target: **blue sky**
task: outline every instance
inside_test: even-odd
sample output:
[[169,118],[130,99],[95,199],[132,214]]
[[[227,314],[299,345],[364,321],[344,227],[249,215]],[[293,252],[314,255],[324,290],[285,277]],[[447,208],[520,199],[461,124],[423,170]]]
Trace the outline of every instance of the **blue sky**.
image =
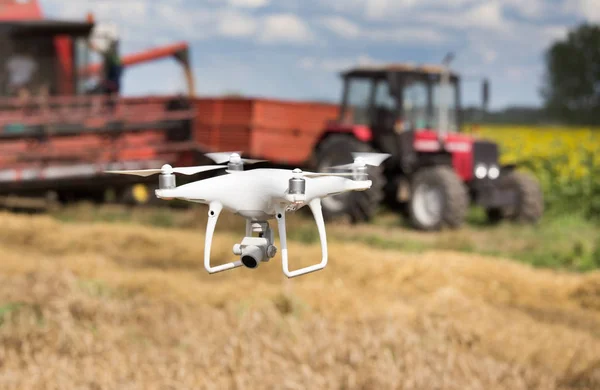
[[[371,62],[388,62],[439,63],[447,51],[456,51],[453,69],[473,81],[465,80],[463,100],[467,104],[480,102],[478,78],[488,76],[491,82],[490,108],[496,109],[515,104],[540,105],[539,91],[544,71],[543,52],[553,40],[563,38],[568,29],[583,21],[600,22],[600,5],[597,0],[242,0],[39,0],[47,17],[83,20],[88,11],[94,12],[98,23],[112,22],[119,27],[124,54],[167,43],[184,40],[190,42],[197,93],[201,95],[213,95],[235,90],[250,95],[289,99],[338,99],[341,85],[338,72],[348,66]],[[180,91],[184,89],[183,72],[172,59],[132,67],[124,75],[124,93],[132,95]]]

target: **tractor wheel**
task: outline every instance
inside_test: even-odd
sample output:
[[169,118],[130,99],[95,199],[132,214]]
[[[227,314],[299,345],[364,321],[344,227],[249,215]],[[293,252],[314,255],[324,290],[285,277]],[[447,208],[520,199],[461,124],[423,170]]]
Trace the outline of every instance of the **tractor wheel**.
[[544,202],[542,190],[537,180],[530,175],[522,172],[513,171],[499,179],[501,188],[514,190],[517,194],[517,199],[516,204],[510,207],[500,208],[491,208],[487,210],[488,221],[492,223],[497,223],[504,219],[518,223],[537,223],[542,216],[544,211]]
[[[354,191],[322,198],[322,207],[324,218],[328,220],[344,216],[349,217],[352,223],[367,222],[375,215],[381,202],[384,198],[384,188],[386,181],[382,166],[376,167],[371,166],[368,170],[369,178],[372,182],[372,187],[368,190],[358,192]],[[351,136],[342,134],[329,136],[319,146],[316,155],[317,171],[324,171],[328,167],[350,163],[354,161],[352,152],[376,152],[373,148]]]
[[438,230],[445,226],[456,228],[463,224],[468,210],[469,202],[467,190],[464,184],[456,174],[451,167],[442,166],[424,168],[415,174],[412,183],[411,196],[408,206],[408,211],[411,224],[419,230],[431,231]]

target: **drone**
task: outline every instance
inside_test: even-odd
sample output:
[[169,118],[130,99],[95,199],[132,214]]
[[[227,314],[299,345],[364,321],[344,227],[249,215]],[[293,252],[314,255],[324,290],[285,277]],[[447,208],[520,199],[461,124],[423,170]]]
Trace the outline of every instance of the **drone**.
[[[329,167],[333,170],[344,170],[348,172],[306,172],[299,169],[256,168],[245,170],[244,165],[267,161],[242,158],[242,152],[217,152],[204,155],[219,165],[176,167],[165,164],[159,169],[105,171],[105,173],[144,176],[159,174],[158,187],[155,191],[157,198],[167,200],[177,199],[209,205],[208,218],[205,238],[204,267],[211,274],[244,266],[250,269],[256,269],[261,262],[267,262],[276,255],[277,249],[274,244],[274,233],[268,223],[275,218],[277,222],[281,252],[283,273],[289,278],[295,277],[317,271],[327,267],[328,254],[325,224],[321,206],[321,198],[351,191],[365,191],[371,188],[372,182],[368,177],[368,166],[379,166],[391,155],[384,153],[353,153],[353,163]],[[321,244],[322,258],[320,263],[291,271],[289,267],[286,230],[286,212],[294,212],[305,206],[309,207],[315,219]],[[223,208],[246,219],[245,237],[233,247],[233,254],[239,256],[239,260],[211,267],[211,245],[218,218]],[[203,172],[225,169],[225,174],[218,175],[177,186],[175,174],[192,175]]]

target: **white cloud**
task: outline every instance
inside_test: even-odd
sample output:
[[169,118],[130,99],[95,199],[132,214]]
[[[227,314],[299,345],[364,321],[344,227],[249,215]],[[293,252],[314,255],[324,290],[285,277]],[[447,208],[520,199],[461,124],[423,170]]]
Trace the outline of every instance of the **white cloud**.
[[259,8],[264,7],[269,4],[270,0],[228,0],[229,4],[236,7],[251,8]]
[[354,23],[342,17],[338,16],[331,17],[323,18],[322,24],[327,28],[336,34],[341,37],[348,38],[355,38],[361,34],[361,28]]
[[545,3],[541,0],[502,0],[503,5],[508,9],[512,9],[521,15],[525,17],[536,19],[543,17],[545,15],[547,8]]
[[446,37],[441,33],[432,29],[420,28],[397,28],[399,29],[383,30],[374,30],[366,32],[366,36],[374,40],[383,41],[391,41],[399,43],[416,43],[420,44],[427,43],[439,43],[445,41]]
[[[53,18],[84,19],[87,12],[92,11],[99,22],[114,21],[121,32],[124,53],[140,50],[153,45],[164,44],[179,40],[188,40],[192,46],[201,39],[208,39],[218,45],[228,40],[288,46],[309,42],[313,46],[324,42],[316,33],[322,31],[330,48],[343,42],[344,49],[369,47],[375,57],[381,45],[389,49],[388,54],[406,52],[408,61],[413,52],[405,47],[419,45],[435,60],[442,57],[446,50],[456,50],[457,56],[453,66],[462,74],[467,68],[478,75],[487,75],[499,81],[497,85],[510,85],[520,88],[533,83],[543,65],[542,52],[552,41],[565,37],[570,23],[559,23],[562,18],[574,22],[578,20],[600,21],[600,0],[561,0],[560,4],[546,0],[332,0],[322,2],[297,0],[40,0],[45,14]],[[342,53],[328,58],[321,58],[314,53],[296,53],[300,57],[306,54],[297,64],[301,68],[328,72],[340,70],[372,58],[366,56],[354,58],[352,50],[346,58]],[[327,16],[323,18],[301,19],[306,14]],[[531,64],[540,64],[539,69],[526,68]],[[537,21],[531,24],[523,18]],[[372,42],[387,42],[376,46]],[[431,47],[443,42],[443,47]],[[280,54],[273,50],[274,59]],[[206,54],[212,58],[215,52]]]
[[55,11],[55,17],[83,19],[88,11],[93,12],[97,21],[113,21],[119,28],[127,51],[144,44],[148,45],[155,41],[178,40],[195,41],[215,37],[240,38],[249,39],[264,44],[284,43],[289,44],[310,42],[314,40],[314,36],[309,27],[304,21],[294,14],[284,13],[265,15],[254,15],[251,10],[268,5],[270,0],[218,0],[223,6],[218,6],[215,0],[212,9],[195,2],[184,2],[180,0],[129,0],[125,1],[111,0],[80,0],[67,4],[62,0],[45,0]]
[[504,74],[508,80],[517,82],[521,82],[531,78],[537,73],[541,70],[539,66],[529,65],[515,65],[513,66],[505,67]]
[[483,59],[484,63],[489,64],[494,62],[498,56],[496,51],[490,48],[486,47],[481,47],[480,50],[481,55]]
[[433,7],[440,9],[454,9],[477,2],[485,1],[483,0],[446,0],[442,2],[439,0],[329,0],[326,7],[338,12],[346,13],[351,12],[364,17],[370,20],[386,20],[390,21],[399,18],[408,13],[415,15],[422,10]]
[[567,37],[569,28],[568,26],[548,26],[543,28],[542,28],[540,32],[542,36],[543,41],[543,45],[545,46],[553,42],[553,41],[565,39]]
[[568,0],[567,6],[572,8],[576,13],[590,22],[600,22],[600,5],[597,0]]
[[359,56],[354,58],[326,58],[304,57],[298,62],[298,66],[303,69],[311,70],[314,69],[323,70],[329,72],[337,72],[356,66],[373,65],[381,62],[365,54]]
[[317,63],[315,59],[311,57],[305,57],[300,60],[298,64],[299,67],[305,69],[314,69],[317,65]]
[[[372,19],[379,19],[385,17],[387,13],[390,9],[392,7],[393,1],[387,0],[371,0],[366,3],[365,8],[365,12],[367,16]],[[412,6],[415,0],[408,0],[408,5],[406,1],[397,1],[396,4],[399,7]]]
[[313,35],[308,26],[299,18],[292,14],[273,14],[265,17],[262,21],[262,30],[259,34],[259,41],[263,43],[304,43],[313,40]]
[[186,39],[199,39],[207,35],[203,29],[198,29],[196,25],[207,23],[213,12],[201,7],[186,9],[180,0],[129,0],[125,1],[111,0],[80,0],[67,2],[63,0],[42,0],[41,4],[46,14],[53,18],[83,20],[88,12],[92,12],[96,21],[100,23],[110,22],[116,24],[121,34],[121,39],[126,47],[132,46],[137,47],[167,38],[171,40]]
[[492,0],[487,2],[462,11],[449,13],[450,12],[431,12],[423,15],[421,19],[427,22],[436,24],[438,26],[450,27],[461,30],[473,29],[492,30],[502,32],[510,31],[513,24],[504,18],[502,4],[498,1]]
[[229,37],[247,37],[252,35],[257,31],[258,23],[256,19],[250,16],[241,13],[233,12],[225,12],[219,16],[216,23],[217,32],[221,35]]
[[81,0],[65,3],[64,1],[58,0],[44,0],[42,4],[58,9],[58,16],[67,19],[76,19],[83,20],[89,11],[92,11],[95,17],[101,19],[115,19],[127,17],[127,19],[136,24],[142,22],[147,18],[149,9],[149,3],[145,0],[135,0],[121,1],[101,0],[89,1]]
[[415,42],[426,43],[436,43],[445,41],[445,37],[439,32],[432,29],[409,27],[405,27],[386,29],[374,29],[364,28],[344,18],[338,16],[322,18],[321,23],[328,29],[340,37],[348,39],[365,38],[377,41],[387,41],[401,43],[411,43]]

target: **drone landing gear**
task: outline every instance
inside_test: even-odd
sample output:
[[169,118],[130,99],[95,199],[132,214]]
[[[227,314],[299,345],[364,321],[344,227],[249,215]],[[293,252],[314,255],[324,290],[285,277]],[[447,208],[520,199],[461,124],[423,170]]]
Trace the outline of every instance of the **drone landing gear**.
[[237,261],[213,267],[210,266],[210,257],[212,241],[217,221],[222,209],[222,204],[219,202],[211,202],[209,205],[209,213],[205,238],[204,265],[206,270],[211,274],[236,268],[243,265],[242,261]]
[[[240,256],[240,260],[217,266],[211,268],[210,261],[211,245],[217,221],[222,209],[222,204],[216,201],[209,204],[209,214],[205,239],[204,265],[206,270],[211,274],[243,266],[256,269],[261,262],[268,261],[276,255],[277,249],[274,245],[274,234],[267,222],[254,222],[248,219],[246,221],[246,235],[240,244],[234,244],[233,253]],[[316,198],[309,202],[309,206],[314,216],[318,229],[322,251],[322,258],[321,263],[292,271],[289,270],[288,260],[286,226],[285,219],[285,207],[279,204],[276,208],[276,216],[281,246],[282,264],[283,272],[287,277],[291,278],[320,270],[326,267],[328,259],[325,224],[322,212],[320,199]],[[252,233],[258,233],[260,237],[253,237]]]
[[285,218],[285,209],[279,205],[276,210],[277,211],[276,218],[278,222],[278,227],[281,245],[282,265],[284,274],[289,278],[295,277],[320,270],[326,267],[328,261],[328,257],[325,224],[322,211],[320,198],[316,198],[309,202],[309,206],[312,212],[316,222],[320,239],[322,251],[322,259],[320,263],[315,265],[306,267],[293,271],[289,271],[288,261],[287,242]]

